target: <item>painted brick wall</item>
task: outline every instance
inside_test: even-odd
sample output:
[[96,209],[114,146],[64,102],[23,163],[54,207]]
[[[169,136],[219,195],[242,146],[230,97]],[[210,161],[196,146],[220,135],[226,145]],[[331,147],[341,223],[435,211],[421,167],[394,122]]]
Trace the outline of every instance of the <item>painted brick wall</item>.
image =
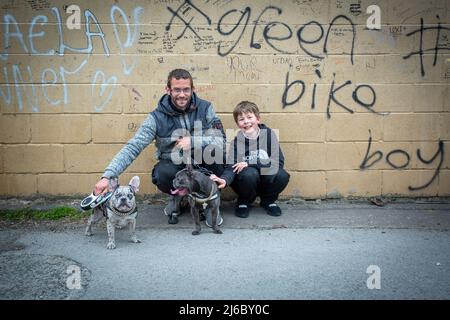
[[[450,196],[450,2],[446,0],[286,0],[282,1],[264,0],[126,0],[1,0],[0,5],[0,112],[0,196],[62,195],[87,194],[117,151],[132,136],[164,92],[166,77],[171,69],[181,67],[192,71],[198,95],[213,102],[227,130],[236,129],[231,112],[240,100],[256,101],[262,111],[263,122],[278,130],[291,180],[283,195],[311,198],[388,195],[415,196]],[[143,194],[158,193],[149,176],[154,163],[154,145],[150,145],[120,178],[126,181],[135,173],[141,176]],[[68,29],[67,21],[76,22],[76,13],[66,13],[66,7],[77,4],[82,11],[80,29]],[[376,13],[366,11],[371,4],[380,8],[381,30],[368,29],[367,21],[376,22]]]

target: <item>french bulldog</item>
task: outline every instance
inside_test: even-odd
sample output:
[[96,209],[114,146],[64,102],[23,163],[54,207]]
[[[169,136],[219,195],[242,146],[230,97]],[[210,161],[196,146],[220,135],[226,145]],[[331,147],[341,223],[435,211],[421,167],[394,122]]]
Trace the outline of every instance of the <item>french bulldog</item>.
[[134,176],[130,181],[128,186],[119,186],[117,178],[111,178],[109,184],[109,191],[113,193],[109,200],[93,209],[93,214],[89,217],[85,233],[86,236],[92,236],[92,224],[97,222],[103,218],[101,217],[106,217],[107,223],[108,242],[107,249],[115,249],[115,227],[120,229],[128,225],[131,235],[130,240],[135,243],[142,243],[136,236],[135,231],[137,213],[136,200],[135,195],[139,188],[140,180],[138,176]]
[[201,230],[200,223],[200,217],[199,210],[202,205],[205,210],[211,210],[212,218],[212,227],[215,233],[222,234],[222,232],[218,226],[218,222],[220,202],[220,194],[217,185],[208,176],[201,172],[192,168],[192,165],[188,165],[185,169],[179,171],[175,176],[173,183],[174,190],[171,190],[171,194],[175,196],[187,196],[191,211],[192,216],[195,224],[195,228],[191,235],[199,235]]

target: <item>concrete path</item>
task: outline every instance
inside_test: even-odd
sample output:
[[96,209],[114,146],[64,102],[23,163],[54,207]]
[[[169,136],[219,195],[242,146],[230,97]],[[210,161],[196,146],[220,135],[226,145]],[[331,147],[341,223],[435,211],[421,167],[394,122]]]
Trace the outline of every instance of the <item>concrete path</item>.
[[119,230],[116,234],[116,250],[106,250],[107,238],[105,224],[95,226],[93,237],[84,237],[84,225],[79,223],[66,226],[2,227],[0,231],[0,299],[199,299],[203,300],[236,299],[450,299],[450,201],[415,200],[388,203],[383,208],[362,202],[337,201],[282,203],[283,215],[277,218],[268,216],[261,208],[255,206],[247,220],[234,217],[232,203],[223,204],[222,212],[223,218],[222,235],[217,235],[204,225],[200,236],[191,236],[193,226],[189,212],[181,215],[179,224],[170,226],[162,212],[163,206],[140,203],[137,232],[142,244],[129,243],[127,230]]

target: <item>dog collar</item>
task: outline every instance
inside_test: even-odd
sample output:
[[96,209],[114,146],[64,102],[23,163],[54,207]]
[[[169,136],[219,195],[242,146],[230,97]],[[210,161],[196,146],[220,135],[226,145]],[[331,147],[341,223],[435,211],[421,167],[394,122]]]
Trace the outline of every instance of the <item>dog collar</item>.
[[126,216],[131,215],[137,212],[137,207],[135,203],[134,205],[130,211],[124,212],[119,211],[116,209],[111,207],[109,203],[109,201],[106,205],[107,209],[111,210],[113,213],[117,215],[122,217]]

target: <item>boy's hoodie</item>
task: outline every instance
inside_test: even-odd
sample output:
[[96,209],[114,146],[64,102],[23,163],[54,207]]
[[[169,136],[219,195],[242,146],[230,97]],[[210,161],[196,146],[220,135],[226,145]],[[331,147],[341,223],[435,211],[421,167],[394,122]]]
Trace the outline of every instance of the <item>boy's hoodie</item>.
[[253,167],[258,169],[259,174],[274,175],[280,169],[284,167],[284,156],[282,152],[277,138],[274,132],[270,128],[263,124],[259,124],[260,132],[257,138],[253,139],[246,138],[240,130],[230,145],[229,151],[227,155],[227,165],[224,172],[221,176],[222,179],[226,180],[228,186],[231,184],[236,174],[233,171],[232,165],[241,162],[247,162],[249,167]]

